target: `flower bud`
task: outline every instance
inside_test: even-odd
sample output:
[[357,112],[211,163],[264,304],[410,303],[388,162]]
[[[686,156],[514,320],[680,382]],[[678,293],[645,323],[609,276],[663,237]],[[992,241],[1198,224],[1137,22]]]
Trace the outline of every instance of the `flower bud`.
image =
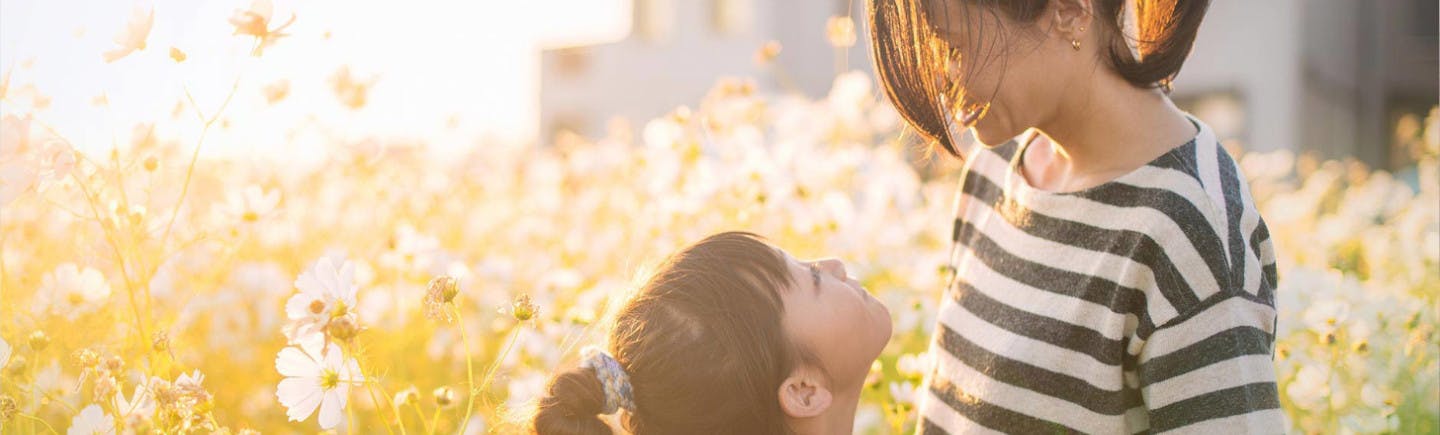
[[88,349],[81,349],[75,353],[75,359],[79,367],[84,368],[93,368],[99,361],[99,356],[93,350],[86,348]]
[[159,331],[152,336],[152,349],[157,352],[164,352],[168,351],[170,345],[167,332]]
[[407,405],[412,403],[419,399],[419,395],[418,391],[413,385],[401,391],[396,393],[393,400],[396,407]]
[[46,348],[50,342],[50,338],[41,330],[36,330],[29,335],[28,339],[28,343],[31,348],[36,351],[40,351]]
[[538,313],[539,309],[532,301],[528,294],[522,294],[516,298],[512,305],[512,314],[515,319],[523,322],[534,318]]
[[447,386],[442,386],[434,390],[432,394],[433,394],[436,405],[442,408],[448,407],[454,404],[456,401],[454,390]]
[[358,334],[360,327],[351,315],[332,318],[326,325],[326,332],[333,338],[340,341],[347,341],[353,338]]
[[115,355],[111,355],[104,360],[103,367],[108,371],[113,373],[122,370],[124,366],[124,362],[119,356]]
[[459,291],[458,282],[455,278],[447,275],[442,275],[436,277],[430,281],[426,294],[432,296],[442,303],[446,303],[450,302],[457,296]]

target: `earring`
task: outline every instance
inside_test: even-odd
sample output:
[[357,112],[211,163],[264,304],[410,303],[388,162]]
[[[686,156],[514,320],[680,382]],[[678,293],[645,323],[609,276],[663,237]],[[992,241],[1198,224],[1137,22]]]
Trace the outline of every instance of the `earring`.
[[1071,44],[1073,49],[1078,51],[1080,48],[1080,42],[1077,40],[1072,40],[1072,44]]

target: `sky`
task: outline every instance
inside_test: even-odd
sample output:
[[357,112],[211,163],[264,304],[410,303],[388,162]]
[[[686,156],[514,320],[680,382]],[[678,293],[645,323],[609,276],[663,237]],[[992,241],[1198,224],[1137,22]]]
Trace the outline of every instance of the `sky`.
[[[274,0],[272,28],[295,16],[285,36],[258,57],[249,56],[255,38],[235,34],[227,20],[239,10],[251,9],[251,0],[0,0],[0,73],[10,72],[11,99],[28,105],[14,90],[30,83],[51,101],[37,116],[85,151],[105,150],[128,139],[136,124],[168,119],[188,90],[203,113],[212,114],[235,86],[235,94],[225,112],[225,129],[214,129],[206,139],[206,155],[281,154],[305,147],[321,153],[324,142],[372,137],[400,140],[422,138],[438,147],[465,148],[481,137],[523,142],[534,137],[537,117],[539,50],[547,45],[604,43],[622,38],[629,32],[630,0],[576,0],[476,1]],[[144,49],[108,64],[102,56],[135,11],[154,8],[154,23]],[[369,83],[366,104],[358,110],[347,109],[334,94],[332,80],[343,66],[360,83]],[[183,140],[196,140],[201,127],[191,106],[178,122],[160,122],[156,132]],[[277,103],[267,102],[263,88],[287,82],[289,94]],[[186,54],[183,63],[170,58],[172,46]],[[95,104],[101,94],[108,104]]]

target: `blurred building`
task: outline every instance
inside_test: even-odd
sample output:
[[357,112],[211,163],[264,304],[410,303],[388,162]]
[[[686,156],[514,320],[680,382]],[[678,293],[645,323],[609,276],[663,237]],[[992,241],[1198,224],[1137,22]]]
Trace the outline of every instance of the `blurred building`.
[[[1219,134],[1251,150],[1288,149],[1313,152],[1330,158],[1352,156],[1379,167],[1401,167],[1409,163],[1405,154],[1392,148],[1392,134],[1401,116],[1428,113],[1440,92],[1440,47],[1437,43],[1437,2],[1433,0],[1213,0],[1190,59],[1177,79],[1174,97],[1181,106],[1209,122]],[[754,77],[766,91],[797,91],[813,97],[823,96],[838,68],[871,70],[864,28],[864,1],[830,0],[630,0],[632,21],[628,35],[615,42],[593,45],[556,41],[546,42],[541,55],[539,140],[547,144],[557,131],[568,130],[590,136],[601,134],[608,119],[617,116],[639,122],[665,113],[680,104],[696,104],[720,76]],[[854,16],[858,42],[849,49],[838,53],[824,37],[827,18],[839,15]],[[776,62],[768,68],[754,63],[756,49],[774,39],[784,47]]]
[[1408,157],[1391,146],[1396,124],[1406,113],[1423,115],[1437,104],[1437,83],[1440,79],[1440,48],[1437,44],[1437,22],[1440,18],[1436,0],[1273,0],[1259,1],[1215,0],[1212,4],[1193,51],[1176,81],[1175,100],[1211,124],[1223,136],[1237,139],[1248,150],[1269,150],[1282,148],[1315,152],[1324,157],[1354,156],[1377,167],[1405,167]]
[[[769,92],[797,91],[816,98],[826,93],[838,69],[869,69],[869,57],[862,31],[863,2],[855,1],[857,44],[840,53],[826,40],[826,22],[832,16],[849,14],[851,2],[844,0],[633,0],[632,32],[619,42],[594,45],[579,45],[556,41],[542,47],[541,61],[539,142],[548,144],[557,131],[567,130],[590,136],[602,134],[607,120],[619,116],[639,123],[670,111],[680,104],[696,104],[721,76],[754,77],[761,88]],[[770,66],[758,65],[754,60],[757,50],[769,41],[779,41],[782,51]]]

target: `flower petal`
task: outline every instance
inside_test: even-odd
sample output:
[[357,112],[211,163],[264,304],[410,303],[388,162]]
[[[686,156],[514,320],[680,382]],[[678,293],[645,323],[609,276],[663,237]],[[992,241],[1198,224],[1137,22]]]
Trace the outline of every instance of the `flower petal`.
[[290,421],[303,421],[309,417],[321,403],[324,393],[320,388],[316,379],[310,378],[288,378],[281,381],[277,386],[276,395],[282,405],[287,408],[286,414]]
[[311,378],[318,377],[322,371],[318,361],[300,349],[295,347],[286,347],[278,353],[275,364],[278,372],[282,375],[288,377],[306,377]]
[[324,393],[324,399],[320,409],[319,422],[322,429],[329,429],[333,428],[339,424],[341,420],[346,402],[346,395],[348,392],[348,387],[341,385]]

